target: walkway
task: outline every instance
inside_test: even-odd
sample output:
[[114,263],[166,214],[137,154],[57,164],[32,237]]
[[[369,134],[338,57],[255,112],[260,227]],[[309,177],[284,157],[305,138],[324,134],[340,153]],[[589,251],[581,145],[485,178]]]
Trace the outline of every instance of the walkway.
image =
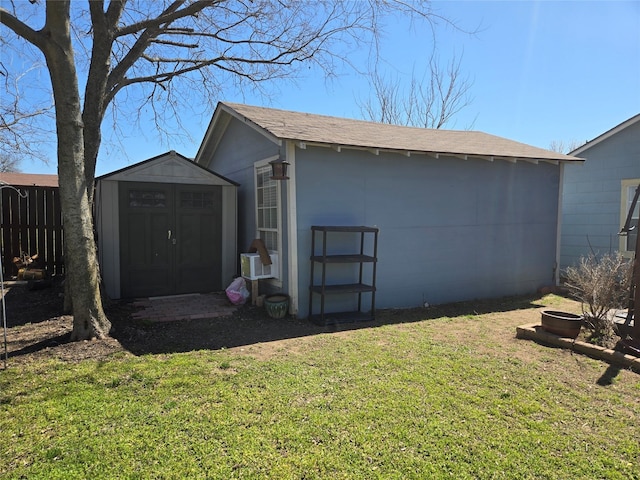
[[223,292],[221,293],[193,294],[159,297],[142,298],[134,301],[133,305],[142,309],[132,314],[133,318],[154,322],[160,322],[182,320],[191,320],[220,317],[232,315],[238,307],[231,304]]

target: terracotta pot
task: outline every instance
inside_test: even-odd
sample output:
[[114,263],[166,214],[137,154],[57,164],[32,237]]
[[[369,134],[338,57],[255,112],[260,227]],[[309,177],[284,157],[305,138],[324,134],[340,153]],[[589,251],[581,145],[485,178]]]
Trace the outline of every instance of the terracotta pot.
[[541,312],[541,321],[543,330],[553,333],[562,337],[575,338],[579,335],[583,320],[582,316],[570,313],[557,311],[546,310]]
[[285,294],[272,294],[274,295],[269,295],[264,299],[264,303],[267,313],[271,318],[278,319],[284,318],[287,314],[289,309],[289,296]]

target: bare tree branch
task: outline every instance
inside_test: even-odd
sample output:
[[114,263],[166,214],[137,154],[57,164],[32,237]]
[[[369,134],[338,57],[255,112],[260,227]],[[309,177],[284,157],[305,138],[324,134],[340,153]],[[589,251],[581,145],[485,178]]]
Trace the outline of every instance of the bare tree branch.
[[29,42],[39,47],[42,46],[45,39],[41,31],[37,31],[21,21],[15,16],[3,7],[0,7],[0,13],[1,23],[12,30],[15,33]]
[[471,104],[470,90],[473,82],[468,77],[461,74],[461,66],[462,58],[453,57],[447,65],[443,68],[434,52],[429,59],[427,72],[421,81],[413,74],[406,92],[402,87],[402,82],[400,77],[390,78],[377,72],[372,73],[370,78],[373,94],[359,105],[363,116],[369,120],[385,123],[438,129],[444,127],[463,109]]
[[19,172],[21,159],[15,152],[9,153],[4,152],[0,152],[0,172]]
[[587,142],[581,142],[574,139],[567,142],[563,140],[552,140],[549,146],[549,150],[560,153],[564,153],[567,154],[581,146]]
[[[53,103],[48,95],[40,102],[36,96],[28,96],[25,91],[41,69],[45,67],[41,63],[36,62],[25,68],[23,72],[16,74],[0,61],[0,81],[4,91],[0,98],[0,152],[4,158],[19,158],[30,157],[49,161],[41,149],[49,135],[43,134],[43,124],[53,119]],[[3,38],[0,42],[3,49],[10,49]]]

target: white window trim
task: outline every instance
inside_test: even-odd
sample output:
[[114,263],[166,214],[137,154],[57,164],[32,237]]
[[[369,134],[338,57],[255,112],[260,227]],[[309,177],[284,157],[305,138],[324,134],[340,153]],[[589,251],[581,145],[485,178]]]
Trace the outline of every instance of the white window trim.
[[[281,182],[276,182],[277,214],[277,220],[278,226],[277,230],[278,240],[277,252],[278,256],[278,278],[272,278],[263,280],[264,282],[277,288],[281,288],[283,284],[282,280],[283,276],[283,271],[282,267],[283,263],[282,255],[283,251],[282,244],[283,227],[282,222],[282,211]],[[280,157],[277,155],[255,162],[254,164],[253,177],[254,202],[255,238],[259,238],[258,211],[257,176],[258,169],[267,166],[270,161],[276,160]]]
[[[624,179],[621,183],[621,197],[620,220],[620,226],[623,227],[628,215],[628,204],[632,199],[634,197],[629,197],[630,191],[630,187],[637,187],[640,183],[640,179]],[[628,258],[633,258],[634,250],[626,250],[627,242],[627,236],[620,235],[619,240],[619,250],[622,255]]]

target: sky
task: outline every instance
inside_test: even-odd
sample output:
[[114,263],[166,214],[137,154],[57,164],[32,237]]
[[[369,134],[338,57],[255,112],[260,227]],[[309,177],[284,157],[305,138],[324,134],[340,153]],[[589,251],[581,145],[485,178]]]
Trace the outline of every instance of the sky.
[[[437,1],[432,4],[437,13],[455,22],[459,30],[442,24],[436,28],[437,50],[440,59],[445,62],[454,56],[461,58],[460,71],[470,82],[470,104],[455,116],[445,128],[477,130],[543,148],[550,148],[552,142],[583,143],[596,137],[640,112],[640,2],[592,1]],[[300,79],[295,86],[289,83],[276,86],[267,98],[249,92],[222,94],[219,100],[349,118],[364,118],[360,104],[367,96],[370,88],[366,78],[351,72],[338,72],[337,78],[327,81],[312,70],[308,77]],[[172,150],[189,157],[195,156],[212,114],[212,110],[202,116],[183,119],[189,130],[191,139],[169,143],[159,142],[152,124],[144,126],[146,131],[120,136],[116,145],[110,132],[104,131],[105,141],[98,160],[96,175],[105,174]],[[412,29],[399,19],[390,19],[382,44],[380,64],[387,74],[409,81],[413,73],[423,74],[432,43],[431,32]],[[55,148],[50,162],[24,160],[19,167],[26,173],[56,173]],[[352,52],[355,62],[364,53]]]

